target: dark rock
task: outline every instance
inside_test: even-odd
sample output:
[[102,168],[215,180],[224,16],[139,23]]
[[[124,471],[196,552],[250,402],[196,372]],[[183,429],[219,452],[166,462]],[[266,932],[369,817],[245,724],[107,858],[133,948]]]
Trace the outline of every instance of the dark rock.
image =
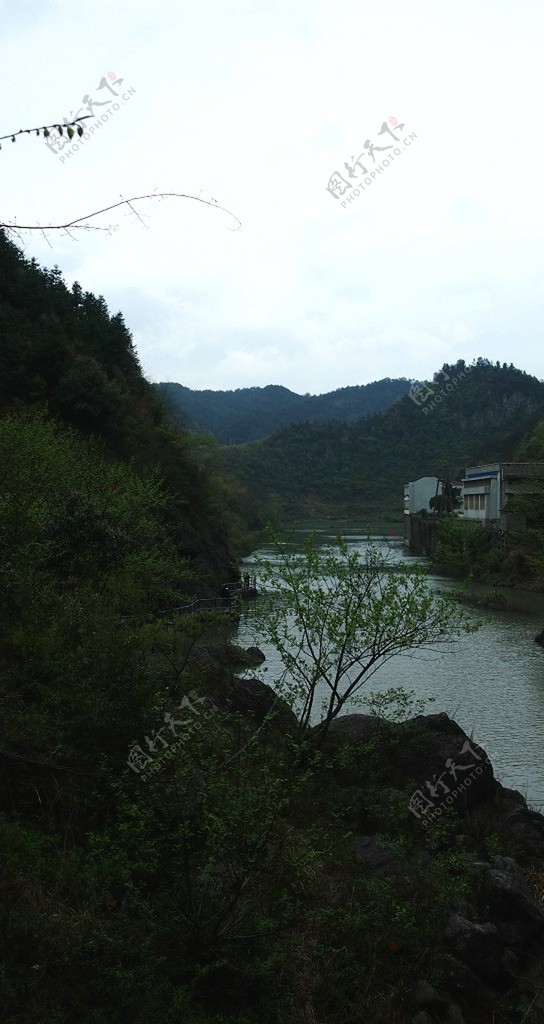
[[432,1011],[432,1015],[425,1010],[417,1014],[412,1020],[412,1024],[423,1022],[433,1022],[438,1021],[442,1024],[467,1024],[461,1010],[457,1003],[451,1001],[450,997],[444,993],[437,990],[425,980],[418,980],[411,997],[415,1005],[427,1007]]
[[544,816],[528,809],[523,797],[515,791],[504,789],[498,784],[495,796],[492,800],[483,802],[472,810],[471,815],[473,828],[477,834],[483,837],[494,834],[498,837],[501,847],[523,864],[529,864],[544,859]]
[[498,980],[502,974],[501,959],[503,948],[503,943],[496,927],[492,923],[476,924],[457,914],[450,916],[444,935],[451,943],[457,956],[474,971],[488,981],[493,982]]
[[448,1005],[444,1014],[441,1018],[441,1024],[466,1024],[466,1020],[458,1004],[451,1002]]
[[523,804],[516,803],[506,815],[501,825],[501,833],[508,834],[516,851],[520,853],[524,860],[544,859],[544,817],[537,812],[531,811]]
[[438,991],[429,983],[425,980],[418,980],[412,994],[412,999],[415,1004],[419,1006],[445,1006],[448,1002],[448,996]]
[[297,727],[297,718],[285,701],[268,685],[256,678],[240,678],[231,672],[211,674],[206,680],[206,689],[208,698],[215,707],[223,712],[238,714],[247,720],[248,726],[253,732],[258,726],[260,739],[269,739],[272,735],[276,737],[293,733]]
[[441,732],[457,737],[460,735],[467,736],[460,726],[444,712],[436,712],[438,713],[417,716],[406,724],[410,725],[413,723],[422,724],[427,730]]
[[518,957],[513,950],[506,948],[503,953],[501,959],[501,968],[504,975],[511,979],[515,979],[519,977],[520,973],[520,966]]
[[442,986],[455,997],[459,997],[463,1000],[476,1000],[484,1004],[490,995],[490,990],[484,985],[481,979],[464,963],[449,953],[437,953],[433,960],[434,966],[442,973]]
[[[463,892],[462,900],[449,899],[450,917],[445,926],[444,947],[436,934],[433,966],[440,970],[441,981],[435,987],[426,981],[418,982],[413,995],[417,1024],[466,1024],[465,1020],[491,1020],[495,997],[508,987],[512,998],[523,998],[524,1009],[533,1004],[538,1015],[544,1012],[544,904],[534,897],[519,865],[533,868],[536,881],[544,863],[544,816],[528,809],[522,794],[499,785],[484,750],[445,714],[421,716],[401,724],[386,723],[371,715],[346,715],[335,719],[322,747],[325,757],[331,752],[335,784],[353,788],[354,805],[360,800],[359,830],[367,833],[351,841],[357,859],[366,871],[389,882],[410,897],[417,893],[423,876],[424,858],[429,856],[428,830],[439,808],[454,807],[462,819],[450,817],[451,828],[440,830],[431,849],[451,849],[473,879],[470,894]],[[369,833],[389,832],[391,828],[410,834],[410,854]],[[515,856],[488,857],[495,841],[502,850]],[[410,798],[418,794],[419,806]]]
[[245,649],[238,645],[230,642],[227,642],[222,644],[208,645],[207,650],[217,663],[233,668],[246,666],[248,663]]
[[187,665],[195,676],[201,678],[204,689],[208,692],[212,689],[216,692],[230,685],[233,673],[232,669],[219,654],[219,644],[209,648],[196,646],[187,650]]
[[231,642],[227,642],[223,644],[209,645],[208,650],[215,660],[225,665],[238,670],[245,668],[254,667],[265,661],[266,657],[260,649],[254,646],[248,648],[244,648],[237,644]]
[[335,748],[342,743],[348,741],[365,743],[373,739],[378,733],[380,726],[380,721],[375,715],[351,714],[338,716],[331,724],[327,735],[326,744],[327,748]]
[[185,654],[187,667],[193,675],[200,678],[204,689],[208,692],[212,691],[215,698],[219,698],[222,692],[224,696],[228,691],[237,671],[251,664],[243,648],[229,642],[220,643],[204,642],[195,643],[189,639],[185,644],[181,638],[179,644],[179,655]]
[[503,940],[507,945],[524,946],[538,934],[544,932],[544,909],[534,898],[526,882],[520,869],[511,857],[494,857],[490,868],[484,872],[482,887],[482,896],[486,909],[495,922]]
[[279,729],[282,733],[295,730],[297,723],[296,716],[288,706],[270,686],[255,678],[234,678],[232,685],[232,689],[229,702],[231,710],[248,716],[259,726],[263,724],[266,717],[270,715],[270,728]]
[[366,867],[371,873],[380,878],[385,878],[394,883],[396,887],[409,890],[413,887],[416,877],[416,872],[413,866],[402,853],[387,843],[372,836],[362,836],[352,839],[352,847],[358,862]]
[[468,737],[461,727],[444,713],[421,716],[400,724],[390,723],[370,715],[344,715],[334,720],[324,743],[324,750],[335,750],[344,743],[357,741],[365,743],[375,740],[381,755],[375,783],[405,791],[408,783],[415,793],[421,794],[421,807],[415,806],[413,815],[407,803],[407,821],[430,822],[453,806],[463,814],[482,801],[490,800],[501,788],[494,778],[492,767],[483,749]]
[[526,802],[524,797],[519,791],[507,788],[508,787],[502,787],[502,794],[505,799],[509,799],[515,803],[521,804],[525,806]]
[[266,657],[262,651],[257,647],[253,646],[246,649],[244,653],[245,658],[247,661],[247,663],[253,667],[263,663],[266,659]]
[[471,837],[464,834],[458,834],[454,836],[456,849],[464,852],[468,856],[472,856],[475,858],[477,855],[477,849],[474,841]]
[[[533,1014],[537,1011],[544,1011],[544,949],[541,948],[529,966],[524,968],[521,979],[517,974],[524,994],[520,1000],[524,1010],[528,1010],[529,1005]],[[534,1017],[535,1020],[543,1020],[544,1016]],[[533,1019],[528,1013],[528,1020]]]
[[491,765],[483,749],[474,741],[469,739],[462,729],[444,713],[417,717],[399,726],[399,743],[389,770],[389,781],[398,785],[408,778],[415,782],[415,791],[421,791],[426,800],[432,800],[432,805],[426,813],[427,821],[440,810],[444,810],[451,805],[462,812],[494,794],[497,786]]

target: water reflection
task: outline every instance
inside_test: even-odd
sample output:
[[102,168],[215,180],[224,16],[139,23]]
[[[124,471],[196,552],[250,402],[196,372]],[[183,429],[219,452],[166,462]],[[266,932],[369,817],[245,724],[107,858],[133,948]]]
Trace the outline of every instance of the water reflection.
[[[398,685],[415,691],[416,696],[426,702],[425,711],[445,711],[482,745],[491,758],[497,778],[506,786],[520,790],[534,807],[544,807],[544,650],[533,641],[542,624],[542,613],[538,614],[538,602],[531,596],[532,615],[527,609],[517,612],[492,611],[484,613],[488,619],[480,631],[445,646],[443,650],[395,657],[376,673],[368,685],[375,693]],[[302,523],[291,539],[294,547],[301,545],[305,535],[316,530],[319,543],[330,543],[341,529],[351,549],[363,549],[369,538],[391,559],[402,563],[416,560],[405,552],[398,528],[362,528],[352,523],[312,522]],[[274,650],[259,642],[267,658],[267,681],[271,684],[282,672],[281,662]],[[432,586],[438,593],[460,587],[450,578],[434,573],[429,577]],[[246,622],[241,622],[238,643],[247,644],[256,641]],[[467,614],[475,620],[483,617],[478,610],[467,607]],[[245,571],[256,572],[254,559],[245,560]],[[256,554],[262,557],[272,555],[272,549],[265,545]],[[344,713],[360,709],[346,704]]]

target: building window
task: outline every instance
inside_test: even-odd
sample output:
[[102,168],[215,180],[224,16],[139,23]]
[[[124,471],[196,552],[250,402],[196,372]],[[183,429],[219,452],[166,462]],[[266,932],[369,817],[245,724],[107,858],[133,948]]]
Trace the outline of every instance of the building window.
[[486,511],[486,494],[464,494],[464,511]]

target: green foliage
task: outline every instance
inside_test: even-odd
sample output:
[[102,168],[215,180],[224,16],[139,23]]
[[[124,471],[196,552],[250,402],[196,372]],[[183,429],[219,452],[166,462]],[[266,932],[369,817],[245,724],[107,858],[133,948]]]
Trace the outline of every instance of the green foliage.
[[[0,719],[4,740],[12,752],[48,759],[79,757],[96,765],[100,755],[115,748],[121,734],[127,736],[149,685],[143,661],[138,664],[136,641],[140,623],[176,602],[176,587],[188,575],[186,565],[179,558],[165,519],[171,501],[153,477],[141,478],[127,466],[105,457],[98,447],[36,413],[5,416],[0,422],[0,543],[4,553],[0,568],[0,596],[2,615],[7,631],[0,649],[0,662],[3,685]],[[127,708],[127,686],[133,698]]]
[[[101,438],[107,454],[131,462],[137,472],[157,472],[174,500],[168,515],[177,532],[177,548],[193,560],[209,587],[217,587],[235,574],[223,513],[225,503],[217,500],[219,468],[200,456],[201,443],[194,435],[168,427],[154,389],[142,375],[134,345],[121,313],[110,316],[104,297],[85,292],[77,282],[68,290],[58,267],[46,271],[33,260],[27,260],[0,229],[0,415],[29,407],[45,410],[86,437]],[[230,525],[243,533],[246,525],[240,509]]]
[[[349,1010],[376,1024],[401,1020],[402,992],[397,969],[408,970],[415,949],[429,933],[435,891],[428,884],[410,901],[356,866],[333,784],[323,790],[321,757],[308,757],[305,741],[285,741],[199,699],[191,721],[179,721],[179,698],[202,686],[197,663],[190,656],[207,623],[200,618],[175,619],[172,631],[160,614],[176,601],[176,587],[194,585],[176,545],[175,499],[152,473],[141,473],[113,458],[104,444],[59,425],[43,412],[9,413],[0,420],[1,481],[0,530],[4,558],[0,568],[3,620],[7,627],[0,641],[0,726],[3,736],[0,784],[0,913],[3,935],[3,1015],[8,1024],[100,1022],[145,1024],[151,1018],[170,1024],[256,1024],[264,1019],[298,1024],[309,1005],[315,1017],[341,1024]],[[145,778],[128,767],[129,751],[169,716],[176,739],[156,772]]]
[[281,386],[274,385],[237,389],[233,391],[195,391],[176,383],[161,383],[156,386],[173,422],[204,432],[211,432],[221,444],[238,445],[266,437],[289,425],[303,421],[337,421],[354,422],[386,409],[409,390],[410,382],[404,378],[393,380],[386,378],[369,384],[342,388],[323,395],[298,395]]
[[[364,697],[360,695],[357,699],[358,706],[367,708],[369,713],[376,716],[380,720],[395,722],[405,721],[410,718],[423,713],[426,702],[416,697],[415,691],[408,691],[401,687],[393,687],[381,692],[371,692]],[[428,702],[434,702],[435,698],[428,698]]]
[[540,419],[536,424],[528,437],[523,440],[516,453],[517,460],[524,462],[540,462],[544,461],[544,419]]
[[[80,138],[84,133],[84,128],[80,122],[91,117],[91,115],[87,115],[66,123],[61,125],[57,123],[46,126],[30,129],[21,129],[16,132],[0,137],[0,142],[9,139],[15,144],[18,136],[24,134],[32,134],[38,136],[42,133],[45,138],[50,136],[50,129],[56,129],[62,136],[64,129],[70,139],[77,133]],[[76,131],[73,130],[76,125]]]
[[224,449],[226,470],[262,495],[274,495],[288,512],[297,514],[302,510],[309,515],[328,513],[361,515],[361,510],[401,509],[404,482],[428,475],[442,476],[447,470],[453,479],[462,477],[468,465],[499,460],[511,460],[519,444],[544,411],[544,383],[511,366],[495,366],[487,360],[479,359],[469,372],[463,361],[443,369],[457,384],[442,397],[437,384],[434,391],[442,398],[440,403],[431,408],[432,398],[419,407],[407,396],[401,397],[388,409],[358,422],[307,422],[294,424],[263,440]]
[[480,523],[464,522],[445,516],[439,523],[435,558],[437,562],[442,563],[458,571],[478,575],[484,571],[493,571],[498,569],[504,556],[504,548],[503,537],[495,539],[501,543],[495,543],[491,532],[483,531]]
[[526,523],[528,527],[544,528],[544,477],[535,476],[534,478],[529,477],[519,482],[514,493],[509,496],[505,509],[506,514],[512,513],[521,516]]
[[[48,272],[27,261],[0,235],[0,606],[3,628],[0,638],[0,894],[2,1014],[6,1024],[148,1024],[236,1024],[367,1021],[371,1024],[405,1024],[404,997],[419,973],[435,934],[441,934],[456,892],[468,893],[469,876],[446,842],[425,837],[436,856],[419,867],[407,892],[371,875],[354,857],[348,795],[338,784],[343,771],[362,784],[384,755],[383,741],[392,742],[387,718],[410,711],[410,695],[394,691],[368,700],[381,722],[372,749],[349,752],[329,769],[324,753],[267,721],[262,727],[228,711],[231,688],[202,658],[204,645],[222,635],[214,616],[176,614],[172,609],[232,576],[224,513],[243,528],[244,488],[223,475],[214,443],[168,427],[141,372],[122,316],[110,317],[104,299],[64,286],[58,269]],[[286,558],[289,571],[275,629],[291,601],[332,681],[333,713],[341,704],[349,659],[363,682],[394,651],[436,642],[443,631],[462,627],[447,607],[431,604],[422,574],[385,574],[373,554],[361,562],[341,541],[339,551],[317,554],[310,543],[300,563]],[[382,828],[400,848],[406,800],[399,790]],[[130,756],[136,746],[153,752],[153,772],[144,775]],[[379,811],[378,794],[369,782],[365,802]]]
[[369,542],[363,553],[350,549],[340,536],[334,548],[317,548],[315,534],[306,539],[303,554],[292,553],[288,544],[275,537],[275,558],[259,563],[259,579],[270,597],[256,606],[254,617],[257,644],[262,636],[276,648],[286,671],[279,687],[297,712],[301,731],[305,733],[319,706],[322,722],[316,735],[322,741],[332,721],[361,688],[391,657],[413,650],[429,649],[477,628],[450,599],[432,597],[424,569],[418,565],[405,568],[387,563],[380,551]]
[[[435,556],[435,560],[470,579],[486,582],[503,583],[508,586],[517,585],[527,589],[544,590],[544,534],[541,527],[533,526],[524,529],[492,530],[483,530],[479,524],[445,518],[440,522]],[[541,505],[540,492],[543,484],[537,480],[524,493],[523,489],[508,500],[508,511],[516,512],[522,511],[530,518],[532,509],[537,519]],[[500,594],[495,598],[500,608]]]

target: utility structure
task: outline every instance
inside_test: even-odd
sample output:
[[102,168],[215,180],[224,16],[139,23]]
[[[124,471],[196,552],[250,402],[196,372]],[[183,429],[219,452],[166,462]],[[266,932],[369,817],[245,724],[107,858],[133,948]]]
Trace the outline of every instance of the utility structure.
[[445,470],[442,477],[437,477],[436,488],[435,494],[429,501],[429,506],[432,511],[439,515],[452,514],[460,509],[461,499],[461,487],[453,484],[448,470]]

